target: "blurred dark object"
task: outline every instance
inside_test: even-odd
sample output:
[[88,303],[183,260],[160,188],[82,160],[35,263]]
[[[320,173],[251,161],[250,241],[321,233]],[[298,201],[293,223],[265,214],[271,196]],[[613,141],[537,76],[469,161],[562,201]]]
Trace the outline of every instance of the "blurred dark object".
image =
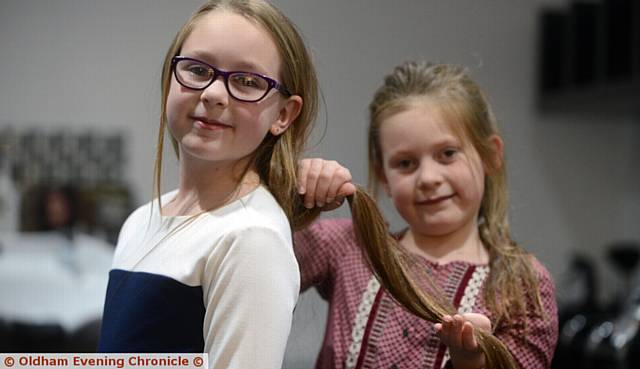
[[[613,243],[607,247],[607,259],[612,267],[621,275],[624,282],[611,303],[601,306],[597,303],[595,286],[587,289],[592,291],[584,295],[582,301],[561,307],[559,316],[560,332],[558,345],[552,367],[557,369],[564,368],[597,369],[601,368],[616,369],[636,369],[640,363],[640,285],[631,281],[640,277],[636,272],[640,259],[640,244],[632,241],[621,241]],[[581,257],[575,257],[570,268],[587,281],[595,281],[595,269],[593,263]]]
[[97,350],[101,326],[101,320],[95,320],[84,325],[72,333],[68,337],[67,348],[68,352],[87,353],[95,353]]
[[19,352],[40,353],[46,353],[65,352],[67,339],[64,331],[59,325],[53,324],[43,324],[39,325],[33,324],[16,323],[4,322],[0,327],[1,331],[0,334],[3,338],[0,338],[2,352],[10,352],[15,353]]
[[615,80],[627,78],[633,73],[634,67],[634,58],[640,58],[638,52],[634,53],[634,49],[640,48],[640,26],[638,23],[638,8],[637,4],[637,0],[609,0],[604,3],[605,8],[606,40],[606,77],[610,80]]
[[79,208],[78,197],[78,192],[72,185],[58,186],[44,187],[36,194],[35,199],[37,211],[32,215],[37,231],[58,231],[66,235],[71,239],[74,228],[77,225]]
[[613,318],[605,320],[593,328],[586,343],[586,355],[589,364],[588,368],[635,369],[640,361],[640,317],[640,289],[636,289],[632,295],[624,305],[619,313]]
[[607,260],[613,268],[622,278],[622,286],[617,290],[618,295],[613,300],[611,310],[618,311],[628,302],[629,297],[632,292],[632,281],[634,272],[636,269],[640,260],[640,244],[632,241],[616,241],[607,246]]
[[572,84],[579,88],[585,86],[593,85],[597,82],[602,74],[602,70],[604,62],[604,44],[603,40],[604,36],[603,23],[604,8],[603,4],[595,2],[573,2],[571,10],[571,38],[573,49],[573,56],[571,60],[572,80]]
[[[618,295],[611,304],[611,310],[613,314],[595,327],[590,334],[587,344],[587,355],[591,368],[634,369],[638,366],[629,366],[632,361],[638,361],[637,345],[640,344],[640,286],[632,287],[633,274],[637,267],[640,260],[640,244],[632,241],[618,241],[608,246],[607,256],[610,263],[623,279],[622,288],[618,290]],[[635,345],[636,351],[631,350]]]
[[119,229],[132,208],[134,203],[125,176],[125,170],[127,161],[125,135],[120,132],[100,132],[92,130],[77,130],[65,128],[48,129],[37,127],[25,128],[17,126],[3,129],[1,133],[10,138],[11,149],[6,157],[6,172],[15,186],[19,199],[19,224],[13,228],[22,231],[40,231],[59,230],[71,235],[76,231],[86,232],[115,244]]
[[[578,295],[559,309],[559,334],[558,343],[552,365],[553,369],[584,369],[586,364],[586,342],[593,327],[601,321],[608,313],[597,303],[598,288],[597,283],[597,273],[593,261],[582,255],[574,255],[569,268],[569,281],[574,289],[579,288]],[[576,293],[576,290],[570,292]]]
[[62,353],[66,352],[83,353],[96,353],[99,338],[100,320],[90,322],[71,333],[65,332],[60,325],[54,324],[37,324],[13,323],[0,320],[0,352],[7,353]]
[[546,8],[542,10],[539,21],[538,104],[542,112],[596,112],[608,114],[627,114],[640,112],[637,101],[640,101],[640,0],[575,0],[566,8]]
[[41,184],[30,187],[23,192],[20,215],[20,231],[42,231],[59,230],[66,234],[71,234],[76,231],[84,232],[97,236],[115,244],[119,230],[133,206],[133,201],[128,188],[115,185],[100,185],[81,187],[76,187],[69,185],[59,185]]
[[623,276],[625,280],[627,292],[630,285],[630,279],[640,260],[640,246],[638,243],[631,241],[621,241],[611,244],[608,248],[608,259]]
[[569,44],[567,27],[568,28],[568,18],[564,12],[553,10],[544,10],[540,18],[541,28],[541,35],[538,48],[542,50],[539,63],[541,71],[539,81],[539,89],[543,95],[550,94],[561,90],[569,84],[565,77],[569,75],[569,64],[567,48]]
[[72,184],[78,187],[85,187],[101,185],[121,185],[126,182],[124,176],[127,160],[125,140],[125,136],[119,132],[109,133],[104,133],[92,131],[76,131],[69,129],[59,129],[54,131],[37,128],[20,129],[16,127],[13,133],[15,143],[10,160],[12,175],[17,187],[23,189],[43,183],[56,184]]

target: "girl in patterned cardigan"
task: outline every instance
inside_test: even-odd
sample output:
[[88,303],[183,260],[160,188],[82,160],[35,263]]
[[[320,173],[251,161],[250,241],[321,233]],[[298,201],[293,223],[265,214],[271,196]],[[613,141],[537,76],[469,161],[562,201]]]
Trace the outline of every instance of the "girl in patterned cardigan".
[[[521,249],[511,237],[507,218],[507,189],[502,140],[497,131],[495,119],[483,94],[464,69],[454,66],[421,62],[409,62],[396,67],[376,92],[370,106],[369,151],[370,183],[373,194],[381,186],[408,225],[407,229],[393,236],[400,247],[390,253],[372,253],[368,244],[378,242],[375,236],[362,236],[363,224],[346,220],[322,220],[295,234],[295,251],[301,270],[301,290],[316,287],[321,296],[330,303],[326,333],[316,364],[316,369],[359,368],[481,368],[495,364],[494,348],[504,345],[513,358],[503,367],[549,368],[557,339],[557,317],[554,284],[548,272],[534,256]],[[333,161],[310,159],[302,162],[299,169],[300,187],[306,206],[331,210],[356,191],[348,170]],[[396,265],[390,267],[389,259],[404,266],[403,273],[396,273]],[[488,336],[498,338],[493,344],[483,339]],[[370,217],[353,213],[355,220]],[[433,307],[452,305],[450,311]],[[367,253],[360,252],[358,238]],[[487,329],[494,334],[478,335]]]

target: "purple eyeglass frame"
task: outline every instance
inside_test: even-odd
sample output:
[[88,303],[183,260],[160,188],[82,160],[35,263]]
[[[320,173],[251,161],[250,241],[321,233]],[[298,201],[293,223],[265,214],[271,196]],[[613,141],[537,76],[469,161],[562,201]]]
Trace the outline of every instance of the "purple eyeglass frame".
[[[273,89],[275,89],[284,95],[288,97],[292,95],[284,85],[273,79],[261,74],[242,71],[224,71],[198,59],[182,56],[174,56],[171,61],[171,65],[174,76],[179,84],[187,88],[200,91],[207,88],[217,80],[219,76],[223,77],[224,84],[227,91],[230,96],[239,101],[246,102],[257,102],[261,100]],[[268,84],[268,88],[260,98],[251,100],[242,99],[235,96],[230,90],[228,83],[229,76],[236,73],[240,73],[257,76],[266,80]],[[195,88],[187,85],[182,82],[178,75],[176,66],[178,62],[182,61],[187,60],[202,64],[212,69],[214,73],[210,81],[204,86],[200,88]]]

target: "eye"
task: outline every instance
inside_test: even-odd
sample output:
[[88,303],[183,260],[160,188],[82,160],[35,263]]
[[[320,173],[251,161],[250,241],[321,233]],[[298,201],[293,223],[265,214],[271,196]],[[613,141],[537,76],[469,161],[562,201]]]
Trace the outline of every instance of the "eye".
[[253,75],[249,74],[233,74],[231,77],[230,82],[239,87],[248,88],[264,89],[266,84],[264,80],[258,76]]
[[398,169],[402,171],[408,171],[412,169],[415,165],[415,161],[411,159],[405,158],[401,158],[403,159],[397,159],[392,161],[391,166],[393,168]]
[[455,160],[459,153],[459,150],[456,148],[447,148],[443,150],[442,150],[440,154],[440,157],[442,161],[446,162],[450,162],[454,160]]
[[208,78],[211,74],[211,70],[208,68],[202,65],[198,64],[195,64],[188,66],[186,70],[194,76],[199,77],[204,77]]

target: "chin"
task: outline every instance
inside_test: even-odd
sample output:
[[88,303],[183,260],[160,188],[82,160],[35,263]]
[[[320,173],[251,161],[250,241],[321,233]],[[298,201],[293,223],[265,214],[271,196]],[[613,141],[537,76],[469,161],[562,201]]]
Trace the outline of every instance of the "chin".
[[448,235],[452,233],[457,229],[458,229],[457,225],[448,223],[435,223],[429,222],[431,223],[423,223],[416,227],[411,229],[419,229],[420,233],[426,236],[433,237],[439,237]]

